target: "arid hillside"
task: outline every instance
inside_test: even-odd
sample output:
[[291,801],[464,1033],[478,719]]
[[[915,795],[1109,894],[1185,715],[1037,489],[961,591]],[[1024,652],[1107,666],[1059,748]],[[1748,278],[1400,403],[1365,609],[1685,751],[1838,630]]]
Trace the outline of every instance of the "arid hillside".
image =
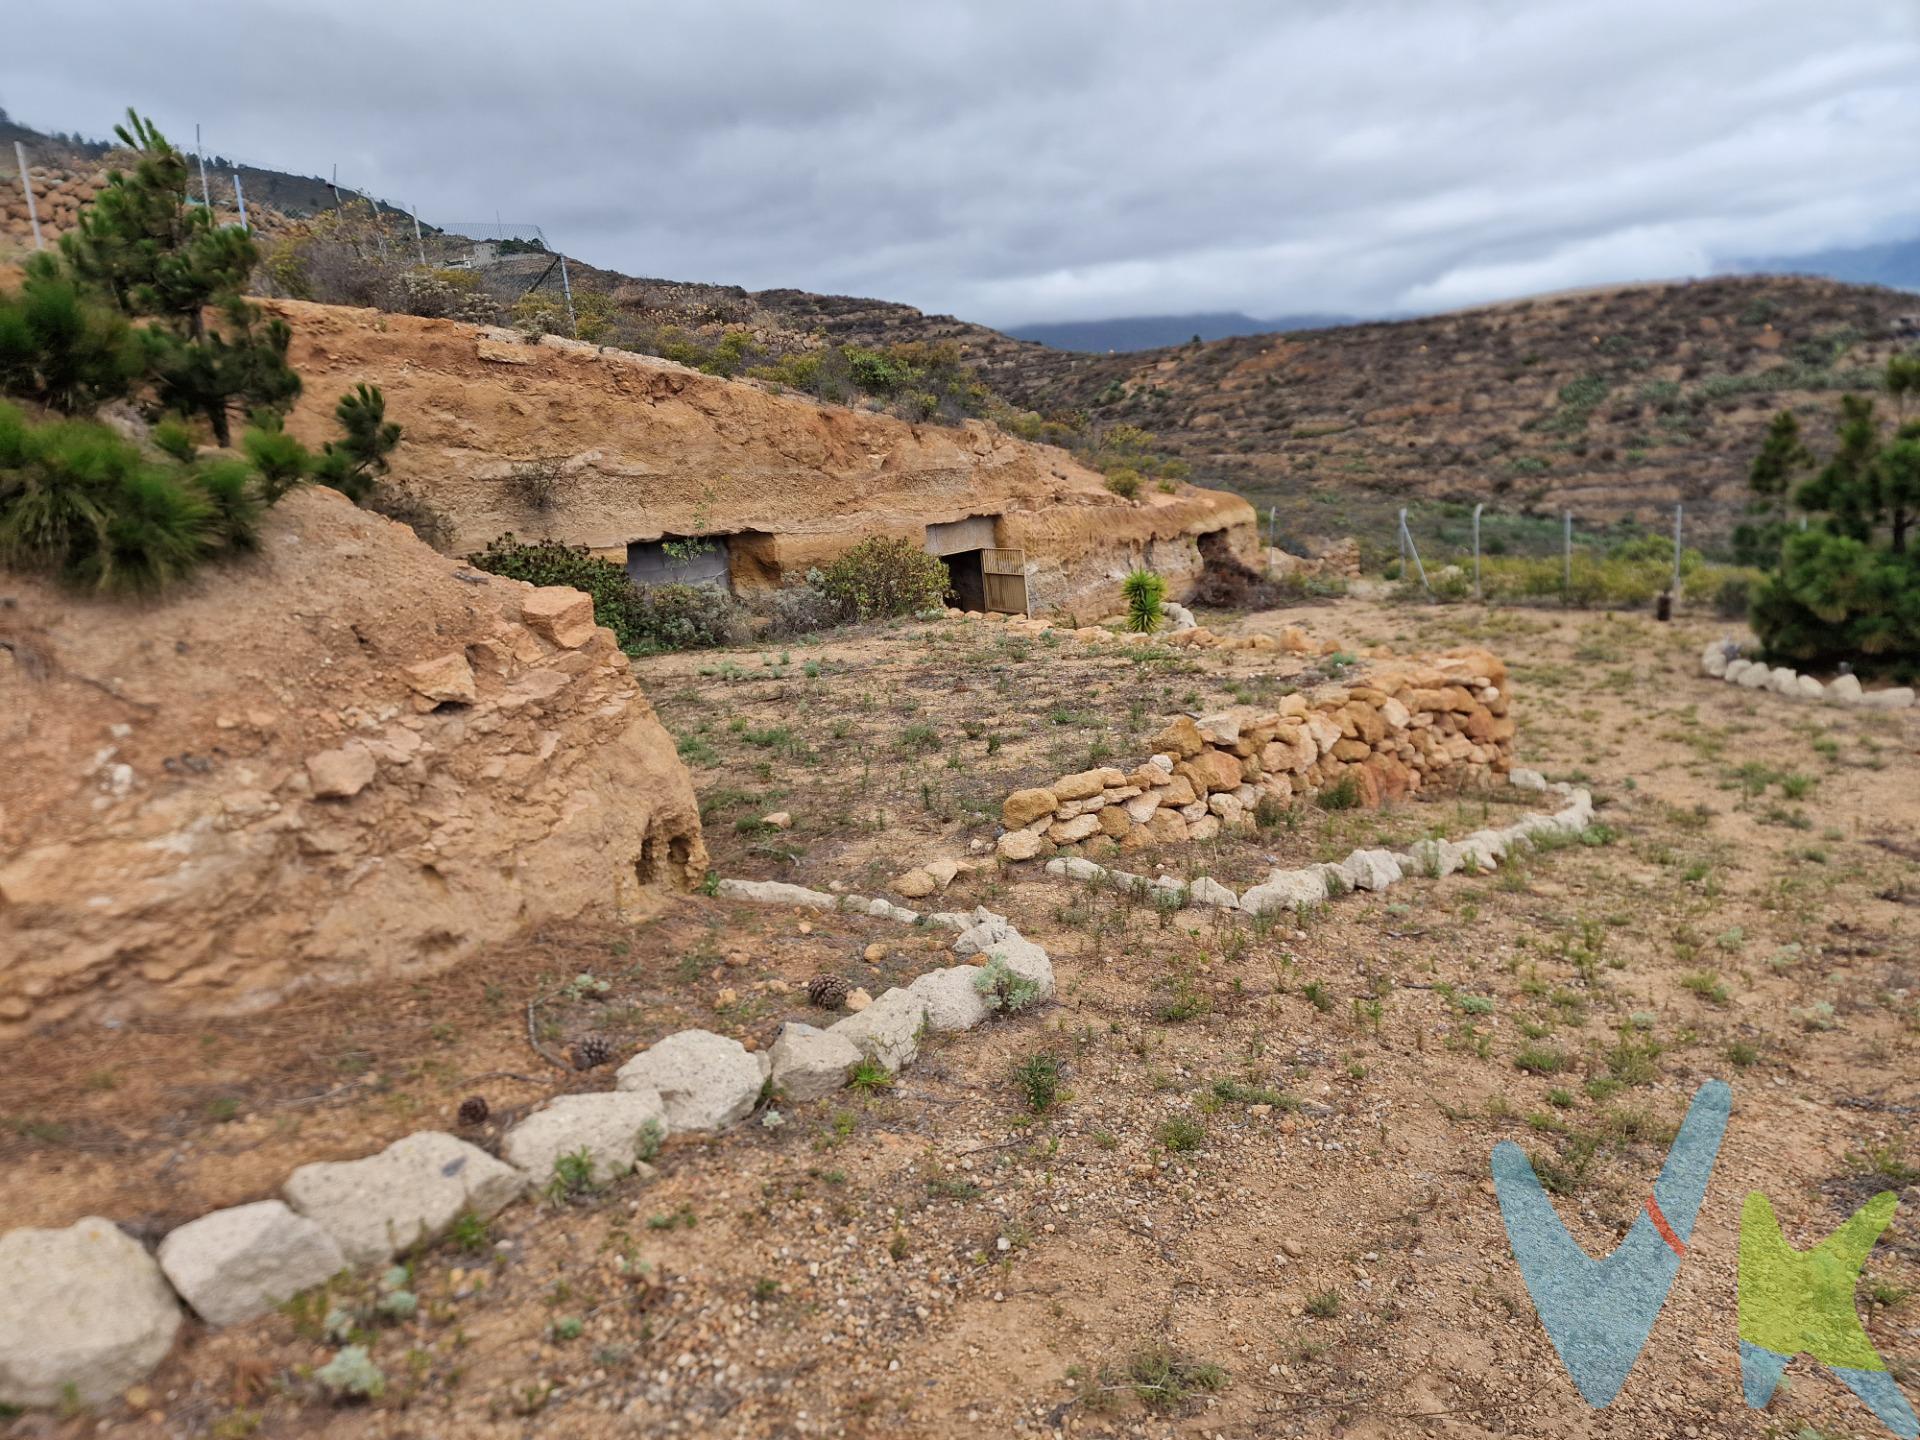
[[1580,292],[1419,319],[1284,335],[1241,337],[1159,351],[1100,356],[1070,355],[899,307],[772,292],[760,298],[815,320],[830,336],[864,342],[937,337],[955,340],[1007,398],[1045,413],[1083,410],[1095,425],[1139,424],[1192,465],[1196,477],[1295,514],[1311,494],[1349,496],[1380,506],[1420,499],[1485,500],[1513,510],[1572,508],[1588,519],[1653,516],[1680,501],[1711,525],[1728,523],[1768,417],[1784,406],[1800,410],[1816,447],[1826,444],[1838,393],[1874,387],[1877,368],[1910,334],[1920,299],[1903,292],[1798,277],[1753,276]]

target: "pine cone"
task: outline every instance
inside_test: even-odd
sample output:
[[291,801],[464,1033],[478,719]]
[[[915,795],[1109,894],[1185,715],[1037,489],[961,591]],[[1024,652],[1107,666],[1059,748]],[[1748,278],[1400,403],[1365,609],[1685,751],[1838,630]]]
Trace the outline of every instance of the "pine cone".
[[459,1123],[463,1126],[471,1127],[484,1124],[490,1116],[490,1107],[485,1098],[480,1096],[472,1096],[462,1101],[458,1109],[457,1116]]
[[586,1071],[606,1065],[615,1058],[614,1046],[604,1036],[590,1035],[583,1038],[573,1046],[570,1052],[570,1058],[575,1070]]
[[843,977],[835,974],[822,974],[816,976],[808,983],[807,990],[809,1001],[816,1006],[829,1010],[841,1008],[852,988],[851,983]]

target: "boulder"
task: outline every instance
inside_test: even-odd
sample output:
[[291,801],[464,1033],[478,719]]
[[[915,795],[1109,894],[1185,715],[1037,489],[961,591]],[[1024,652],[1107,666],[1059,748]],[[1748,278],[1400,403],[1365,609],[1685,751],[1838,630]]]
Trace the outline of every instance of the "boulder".
[[73,1399],[84,1405],[103,1405],[147,1375],[170,1350],[183,1313],[153,1257],[108,1220],[89,1216],[64,1229],[17,1229],[0,1236],[0,1405],[50,1407]]
[[1785,666],[1776,666],[1769,672],[1768,681],[1769,688],[1783,695],[1798,695],[1798,674]]
[[1196,794],[1216,792],[1234,791],[1244,779],[1240,763],[1231,755],[1217,749],[1209,749],[1187,763],[1186,773],[1193,784]]
[[1303,870],[1273,871],[1266,881],[1243,892],[1239,899],[1243,908],[1257,915],[1283,909],[1296,910],[1303,905],[1320,903],[1328,898],[1327,881],[1319,866]]
[[919,1034],[926,1023],[925,1000],[905,989],[894,987],[885,992],[863,1011],[836,1022],[828,1031],[852,1043],[863,1056],[876,1062],[890,1074],[913,1062],[917,1055]]
[[794,1102],[823,1099],[845,1085],[848,1072],[861,1058],[861,1052],[848,1037],[798,1022],[785,1023],[771,1050],[771,1078],[778,1091]]
[[1042,836],[1027,830],[1010,830],[999,837],[996,847],[999,857],[1011,861],[1022,861],[1035,858],[1045,842]]
[[1896,687],[1880,690],[1865,692],[1861,703],[1871,708],[1888,709],[1900,709],[1914,706],[1916,693],[1911,687]]
[[473,704],[477,697],[475,680],[466,655],[462,652],[456,651],[407,666],[402,673],[406,682],[421,698],[434,704],[449,703]]
[[1708,649],[1702,656],[1702,667],[1705,674],[1715,678],[1725,678],[1729,662],[1723,650],[1716,644]]
[[728,878],[720,880],[716,892],[719,896],[762,903],[797,906],[819,910],[836,910],[841,902],[837,896],[787,882],[771,881],[751,881]]
[[992,1012],[975,982],[982,970],[973,965],[958,965],[933,971],[921,976],[905,988],[924,1004],[927,1028],[934,1031],[949,1032],[970,1029],[985,1021]]
[[760,823],[768,828],[779,831],[785,831],[791,829],[793,821],[790,811],[781,810],[769,813],[761,817]]
[[591,1160],[593,1182],[600,1185],[625,1176],[647,1161],[671,1127],[662,1098],[655,1090],[641,1088],[557,1096],[522,1120],[506,1133],[501,1148],[504,1158],[527,1173],[536,1187],[548,1182],[560,1157],[585,1151]]
[[1803,674],[1797,678],[1797,693],[1803,698],[1814,700],[1822,700],[1825,696],[1825,686],[1815,677]]
[[1206,746],[1199,727],[1191,717],[1181,715],[1155,736],[1151,742],[1155,751],[1177,760],[1190,758],[1199,754]]
[[918,899],[931,895],[939,888],[939,883],[930,871],[923,867],[916,867],[901,874],[892,881],[893,890],[904,897]]
[[1546,778],[1540,771],[1529,769],[1516,769],[1509,773],[1509,784],[1516,788],[1532,791],[1543,792],[1549,787]]
[[1847,673],[1838,676],[1827,685],[1827,697],[1831,702],[1856,706],[1862,702],[1863,688],[1857,674]]
[[1202,841],[1214,838],[1221,832],[1221,820],[1215,815],[1207,814],[1188,822],[1188,839],[1195,841]]
[[318,752],[307,759],[306,768],[310,785],[316,798],[329,799],[351,798],[371,783],[378,769],[373,754],[363,745],[351,743],[344,746]]
[[1101,830],[1100,816],[1096,813],[1054,823],[1047,831],[1047,838],[1057,844],[1068,844],[1087,839]]
[[1351,888],[1379,892],[1404,878],[1399,859],[1394,853],[1384,849],[1361,849],[1353,852],[1338,867]]
[[1772,673],[1766,666],[1757,663],[1749,665],[1739,673],[1734,681],[1743,688],[1754,689],[1770,688],[1772,682]]
[[702,1030],[686,1030],[668,1036],[639,1053],[617,1071],[616,1088],[625,1091],[658,1091],[672,1132],[722,1129],[746,1117],[757,1102],[771,1064],[765,1052],[750,1053],[736,1040]]
[[320,1225],[293,1212],[280,1200],[267,1200],[210,1212],[171,1231],[158,1246],[158,1261],[168,1280],[198,1315],[212,1326],[230,1325],[267,1313],[291,1296],[325,1281],[347,1266],[338,1244]]
[[1240,909],[1240,897],[1231,889],[1209,877],[1201,877],[1191,882],[1187,888],[1190,902],[1226,909]]
[[1125,773],[1113,768],[1100,768],[1062,777],[1050,788],[1059,801],[1084,800],[1100,794],[1105,788],[1122,786],[1125,782]]
[[550,586],[537,588],[523,596],[521,602],[521,620],[528,628],[563,649],[577,649],[593,637],[596,627],[592,600],[588,595],[571,587]]
[[489,1219],[522,1193],[527,1179],[521,1172],[457,1137],[438,1132],[418,1132],[393,1143],[379,1154],[354,1161],[313,1163],[295,1169],[283,1190],[293,1210],[320,1225],[333,1238],[349,1265],[380,1263],[405,1250],[441,1237],[464,1211]]
[[1050,789],[1032,788],[1013,791],[1003,802],[1002,811],[1003,824],[1010,830],[1019,829],[1054,811],[1060,802],[1058,795]]

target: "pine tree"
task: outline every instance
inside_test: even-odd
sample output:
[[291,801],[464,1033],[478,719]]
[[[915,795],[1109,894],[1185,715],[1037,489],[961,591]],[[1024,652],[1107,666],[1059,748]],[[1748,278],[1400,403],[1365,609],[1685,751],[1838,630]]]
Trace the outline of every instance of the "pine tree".
[[334,414],[346,433],[343,440],[326,444],[314,475],[319,482],[341,491],[359,503],[370,497],[378,478],[389,470],[388,457],[400,440],[401,426],[385,420],[384,397],[379,388],[362,383],[340,398]]
[[1875,463],[1879,452],[1879,431],[1871,398],[1849,394],[1842,397],[1837,451],[1816,476],[1801,486],[1794,499],[1803,510],[1826,513],[1830,529],[1863,542],[1870,541],[1884,511]]
[[1801,438],[1797,417],[1790,411],[1782,411],[1773,418],[1767,437],[1749,472],[1749,487],[1753,496],[1746,509],[1749,519],[1735,528],[1733,541],[1738,563],[1770,568],[1778,564],[1787,529],[1787,504],[1795,480],[1813,461]]
[[163,404],[183,415],[204,415],[221,447],[230,442],[230,410],[234,407],[285,410],[299,393],[300,381],[286,362],[288,334],[283,321],[260,322],[260,311],[241,295],[259,255],[248,230],[217,226],[209,209],[187,204],[189,176],[186,161],[153,124],[132,112],[115,133],[137,155],[132,173],[113,172],[106,187],[61,242],[62,255],[76,280],[100,287],[124,312],[157,321],[141,335]]

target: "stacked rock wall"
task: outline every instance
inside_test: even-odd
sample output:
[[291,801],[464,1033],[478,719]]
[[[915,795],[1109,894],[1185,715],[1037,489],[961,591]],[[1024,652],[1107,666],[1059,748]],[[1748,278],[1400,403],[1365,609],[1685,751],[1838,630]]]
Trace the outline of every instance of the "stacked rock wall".
[[1208,837],[1250,821],[1263,798],[1284,803],[1338,786],[1350,787],[1354,803],[1372,806],[1437,783],[1458,783],[1509,771],[1514,730],[1504,664],[1485,650],[1462,650],[1427,659],[1378,661],[1354,682],[1286,696],[1276,708],[1241,707],[1199,720],[1182,716],[1155,737],[1155,755],[1131,772],[1109,767],[1064,776],[1049,786],[1017,790],[1004,800],[999,854],[1018,861],[1063,848],[1073,853],[1111,842],[1123,851]]
[[[49,247],[75,225],[81,207],[91,202],[108,181],[105,170],[77,170],[56,166],[30,165],[28,170],[43,243]],[[0,256],[17,259],[33,251],[32,221],[18,175],[13,168],[11,145],[0,152],[7,166],[0,174]]]

